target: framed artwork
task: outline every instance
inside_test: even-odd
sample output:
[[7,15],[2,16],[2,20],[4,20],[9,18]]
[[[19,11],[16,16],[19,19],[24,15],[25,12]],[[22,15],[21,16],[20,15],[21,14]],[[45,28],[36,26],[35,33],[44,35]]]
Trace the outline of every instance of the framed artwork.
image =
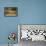
[[4,7],[4,16],[9,16],[7,17],[11,16],[10,17],[18,16],[18,11],[17,13],[18,9],[17,7]]

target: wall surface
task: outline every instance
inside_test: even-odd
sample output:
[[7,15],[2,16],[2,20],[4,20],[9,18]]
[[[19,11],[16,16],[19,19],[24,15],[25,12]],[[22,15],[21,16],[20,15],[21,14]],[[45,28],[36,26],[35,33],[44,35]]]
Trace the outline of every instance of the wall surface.
[[[7,39],[9,32],[16,32],[17,35],[18,30],[17,29],[17,25],[20,24],[46,24],[46,0],[0,0],[0,44],[7,44],[8,43],[8,39]],[[18,7],[18,17],[5,17],[4,14],[4,7]],[[16,38],[16,42],[17,44],[17,40]]]

